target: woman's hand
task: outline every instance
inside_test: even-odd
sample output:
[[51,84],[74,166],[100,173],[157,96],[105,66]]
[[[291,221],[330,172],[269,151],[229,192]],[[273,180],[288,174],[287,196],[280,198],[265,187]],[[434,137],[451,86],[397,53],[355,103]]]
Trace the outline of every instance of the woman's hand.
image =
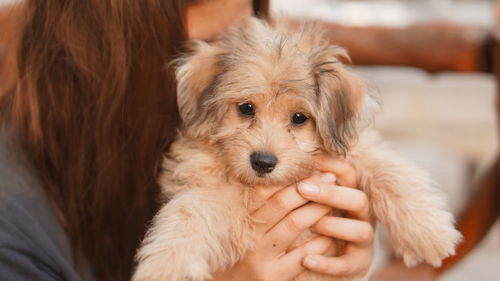
[[296,186],[292,185],[284,188],[280,187],[256,187],[255,196],[264,200],[268,198],[262,206],[254,211],[252,215],[254,221],[256,238],[256,247],[239,263],[225,272],[216,275],[213,281],[266,281],[288,281],[292,279],[304,270],[302,263],[303,258],[308,255],[323,254],[330,246],[332,241],[329,237],[320,236],[288,252],[287,251],[297,237],[332,209],[329,207],[310,202],[298,194]]
[[[358,275],[366,272],[371,262],[373,232],[373,228],[369,221],[369,209],[366,197],[363,192],[356,189],[356,175],[354,169],[344,162],[323,156],[317,158],[318,167],[322,173],[318,173],[296,185],[285,187],[256,187],[254,195],[262,200],[266,200],[264,204],[256,209],[252,214],[255,223],[256,247],[239,263],[225,272],[216,274],[214,281],[247,280],[260,280],[287,281],[292,279],[306,269],[326,274],[337,275]],[[322,256],[332,244],[332,238],[338,238],[349,242],[345,256],[340,257],[326,257]],[[299,235],[309,228],[321,235],[291,250],[290,248]],[[348,216],[344,218],[326,216],[332,208],[341,209],[348,212]],[[335,180],[339,185],[335,185]]]
[[340,257],[327,257],[319,255],[309,255],[304,258],[304,266],[309,270],[332,275],[344,275],[357,276],[366,274],[372,261],[374,230],[373,223],[370,217],[370,211],[367,196],[357,188],[357,176],[353,167],[347,162],[321,154],[316,159],[319,170],[323,173],[318,180],[314,177],[299,185],[299,191],[304,198],[333,208],[347,211],[347,216],[343,217],[325,216],[312,226],[312,231],[326,236],[343,240],[348,242],[345,254]]

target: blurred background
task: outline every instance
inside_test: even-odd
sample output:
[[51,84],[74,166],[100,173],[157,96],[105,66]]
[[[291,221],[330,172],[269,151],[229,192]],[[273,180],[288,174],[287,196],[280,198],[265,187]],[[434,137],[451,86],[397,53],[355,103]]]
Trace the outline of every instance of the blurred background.
[[[429,170],[434,180],[447,192],[450,209],[458,216],[476,189],[480,189],[488,177],[500,177],[496,168],[491,170],[498,156],[497,121],[496,106],[497,78],[494,74],[494,55],[497,51],[497,36],[495,31],[499,23],[498,15],[500,10],[497,1],[474,0],[288,0],[271,0],[273,17],[297,20],[311,20],[324,22],[330,30],[329,36],[331,41],[348,49],[354,63],[354,70],[368,82],[370,90],[382,99],[383,110],[376,120],[376,126],[395,148],[408,158]],[[444,273],[438,280],[447,281],[477,280],[488,281],[500,280],[500,224],[496,223],[482,241],[463,259]],[[389,250],[382,237],[378,243],[381,250],[377,252],[376,266],[381,267],[389,261]]]

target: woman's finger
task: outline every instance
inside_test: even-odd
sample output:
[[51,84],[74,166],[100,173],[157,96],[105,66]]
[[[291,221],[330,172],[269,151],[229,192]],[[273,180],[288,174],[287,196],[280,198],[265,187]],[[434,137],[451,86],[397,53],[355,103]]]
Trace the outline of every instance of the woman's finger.
[[371,263],[372,259],[372,247],[362,248],[357,247],[352,244],[349,244],[346,254],[340,257],[327,257],[319,255],[314,255],[306,256],[303,261],[303,265],[309,270],[324,274],[340,276],[351,276],[365,274]]
[[374,230],[372,226],[369,222],[340,217],[326,216],[318,221],[311,229],[311,230],[315,232],[326,236],[335,238],[346,241],[355,243],[360,247],[369,245],[373,242],[374,234]]
[[254,222],[255,231],[256,235],[260,236],[267,232],[275,225],[279,222],[289,213],[293,210],[303,205],[309,201],[299,194],[295,186],[289,186],[276,193],[270,198],[258,209],[251,215]]
[[283,189],[283,186],[274,186],[262,185],[258,185],[253,187],[252,187],[250,191],[250,200],[248,208],[250,213],[252,213],[256,211],[256,210],[264,205],[268,199]]
[[317,178],[310,178],[313,180],[308,180],[303,182],[298,185],[298,189],[301,195],[305,198],[309,200],[335,208],[349,211],[354,217],[365,220],[369,220],[369,208],[368,199],[365,193],[357,189],[335,185],[325,182],[325,175],[322,176],[323,181],[318,181]]
[[330,156],[325,154],[319,154],[315,156],[315,161],[320,172],[325,172],[332,173],[336,175],[338,184],[347,187],[358,188],[356,172],[353,166],[348,162],[339,158]]
[[305,256],[312,255],[320,255],[325,253],[331,246],[333,242],[332,239],[324,236],[320,236],[313,239],[294,249],[288,253],[279,258],[279,265],[288,268],[300,268],[300,271],[296,272],[292,272],[294,277],[304,269],[302,263]]
[[288,250],[294,241],[307,229],[313,225],[331,210],[331,208],[317,203],[309,203],[295,210],[288,215],[269,231],[262,240],[261,245],[266,249],[270,249],[266,252],[270,255],[277,256],[281,255]]

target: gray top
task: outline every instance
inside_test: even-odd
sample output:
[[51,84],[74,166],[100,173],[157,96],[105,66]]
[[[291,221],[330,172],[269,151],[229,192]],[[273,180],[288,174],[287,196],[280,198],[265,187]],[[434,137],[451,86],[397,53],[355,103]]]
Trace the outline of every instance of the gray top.
[[76,267],[73,261],[71,249],[68,238],[57,219],[38,178],[32,168],[22,155],[21,150],[17,148],[12,134],[3,129],[0,133],[0,281],[30,281],[39,280],[43,281],[66,280],[76,281],[85,280],[95,280],[89,266],[84,262]]

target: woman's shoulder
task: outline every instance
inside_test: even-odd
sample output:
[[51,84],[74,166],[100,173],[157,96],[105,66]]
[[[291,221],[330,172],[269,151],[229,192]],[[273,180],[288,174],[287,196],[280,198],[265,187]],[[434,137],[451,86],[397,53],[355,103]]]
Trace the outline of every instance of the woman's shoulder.
[[12,223],[22,223],[17,228],[24,229],[24,225],[28,225],[23,221],[30,218],[30,217],[40,219],[44,217],[53,217],[53,212],[41,184],[32,167],[19,146],[13,133],[2,128],[0,131],[0,219]]
[[0,280],[93,280],[88,273],[77,272],[74,266],[71,248],[67,237],[57,219],[40,181],[32,167],[17,143],[16,139],[11,132],[1,129],[0,134]]
[[40,210],[46,210],[47,206],[46,197],[40,182],[37,177],[32,167],[18,144],[17,139],[14,134],[4,129],[0,129],[0,216],[4,217],[9,214],[4,211],[11,210],[27,209]]

